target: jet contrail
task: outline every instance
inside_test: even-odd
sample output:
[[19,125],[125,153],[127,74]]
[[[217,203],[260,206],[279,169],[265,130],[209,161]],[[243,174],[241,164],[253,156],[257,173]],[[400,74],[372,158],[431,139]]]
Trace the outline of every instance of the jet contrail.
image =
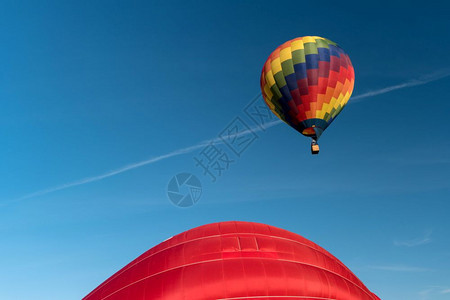
[[[44,195],[61,190],[97,181],[120,174],[127,171],[131,170],[176,156],[192,152],[208,145],[212,142],[218,144],[223,142],[221,138],[217,137],[212,139],[203,141],[195,145],[177,150],[168,153],[135,163],[130,164],[114,170],[112,170],[96,176],[88,177],[75,181],[25,195],[11,202],[23,200]],[[450,76],[450,71],[447,70],[439,73],[435,73],[424,77],[396,85],[369,92],[353,97],[349,103],[358,102],[359,100],[387,93],[396,90],[426,84]],[[263,131],[260,127],[255,126],[249,130],[246,130],[237,134],[236,136],[242,136],[254,132]],[[283,123],[280,119],[269,123],[265,124],[265,128],[269,128],[277,125]]]
[[411,80],[407,82],[392,86],[373,91],[368,92],[351,98],[351,101],[349,101],[349,104],[355,102],[359,102],[358,100],[387,93],[396,90],[411,87],[427,84],[427,83],[439,80],[444,78],[450,76],[450,70],[445,71],[431,74],[420,79]]
[[[75,181],[39,191],[25,195],[13,201],[19,201],[47,194],[72,187],[81,185],[97,181],[131,170],[147,165],[163,160],[176,156],[192,152],[195,150],[205,147],[211,143],[218,144],[224,143],[220,136],[212,139],[203,141],[195,145],[187,147],[177,150],[139,162],[130,164],[114,170],[112,170],[96,176],[88,177]],[[233,135],[233,137],[237,137],[249,134],[249,133],[261,131],[263,130],[258,126],[248,129]],[[266,129],[282,123],[281,119],[264,124],[264,130]],[[224,137],[231,137],[229,135]]]
[[199,144],[170,152],[170,153],[154,157],[146,160],[131,164],[125,166],[96,176],[88,177],[72,182],[68,183],[58,186],[35,192],[21,197],[15,200],[18,201],[50,193],[72,187],[104,179],[127,171],[138,168],[142,166],[150,164],[172,157],[191,152],[202,147],[208,145],[204,143],[199,143]]

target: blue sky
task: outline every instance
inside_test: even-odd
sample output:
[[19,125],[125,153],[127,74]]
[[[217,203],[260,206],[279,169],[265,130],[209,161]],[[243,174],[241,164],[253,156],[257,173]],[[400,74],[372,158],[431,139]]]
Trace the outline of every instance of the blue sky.
[[[369,288],[383,299],[449,299],[450,295],[450,129],[448,124],[450,67],[447,57],[450,46],[450,5],[443,2],[424,7],[411,2],[315,1],[195,1],[4,1],[0,5],[0,137],[0,298],[5,300],[20,299],[79,299],[139,254],[173,235],[202,224],[227,220],[255,221],[274,225],[300,234],[324,247],[343,261]],[[195,165],[194,158],[200,154],[202,141],[216,138],[237,115],[251,127],[255,126],[245,115],[244,108],[259,92],[259,77],[263,63],[272,50],[284,41],[303,35],[320,35],[337,42],[350,54],[356,73],[355,98],[321,137],[321,154],[313,158],[309,152],[309,141],[285,125],[277,124],[264,131],[257,131],[258,137],[214,183]],[[179,172],[191,172],[202,181],[203,195],[195,206],[181,210],[168,201],[166,190],[168,181]],[[94,178],[131,165],[130,169],[102,179]]]

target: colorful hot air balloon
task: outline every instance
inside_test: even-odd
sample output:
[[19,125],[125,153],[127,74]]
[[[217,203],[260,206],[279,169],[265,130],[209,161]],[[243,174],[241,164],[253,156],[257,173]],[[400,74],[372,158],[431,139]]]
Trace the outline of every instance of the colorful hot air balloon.
[[285,230],[263,224],[243,222],[224,222],[201,226],[175,236],[152,248],[134,260],[115,274],[86,296],[84,300],[209,300],[217,299],[226,300],[248,299],[257,300],[292,300],[296,299],[337,300],[380,300],[377,296],[369,291],[364,285],[346,266],[327,251],[310,241],[298,235]]
[[352,93],[354,85],[354,70],[348,55],[335,43],[327,39],[316,36],[305,36],[288,41],[277,48],[268,58],[263,68],[261,76],[261,87],[264,100],[275,115],[302,134],[312,138],[312,153],[317,154],[319,150],[317,142],[323,131],[331,124],[347,103]]

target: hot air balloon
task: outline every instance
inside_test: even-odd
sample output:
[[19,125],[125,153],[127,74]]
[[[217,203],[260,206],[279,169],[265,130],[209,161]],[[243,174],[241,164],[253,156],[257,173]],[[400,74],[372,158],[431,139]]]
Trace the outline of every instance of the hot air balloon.
[[305,136],[312,138],[311,148],[312,154],[316,154],[320,151],[317,142],[324,130],[331,124],[347,103],[353,91],[355,75],[354,70],[348,55],[335,43],[325,38],[314,36],[306,36],[291,40],[283,44],[273,51],[264,65],[261,76],[261,89],[264,100],[274,114],[283,121]]
[[211,224],[198,227],[175,236],[150,249],[127,265],[87,295],[83,300],[211,300],[215,299],[228,300],[246,299],[261,300],[291,300],[295,299],[338,300],[379,300],[345,265],[328,252],[314,243],[294,233],[264,224],[232,221]]

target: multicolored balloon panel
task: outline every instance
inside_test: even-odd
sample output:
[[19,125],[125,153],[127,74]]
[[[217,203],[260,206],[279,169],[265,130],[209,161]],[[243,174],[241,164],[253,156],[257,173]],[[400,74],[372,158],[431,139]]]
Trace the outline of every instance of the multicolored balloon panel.
[[355,77],[354,70],[348,55],[335,43],[327,39],[316,36],[306,36],[291,40],[278,47],[268,58],[263,68],[261,78],[261,86],[263,98],[274,114],[289,125],[304,135],[318,139],[322,133],[332,122],[348,102],[353,90]]
[[301,236],[272,226],[257,223],[241,222],[221,222],[198,227],[175,236],[152,248],[134,260],[103,283],[83,299],[90,300],[208,300],[216,299],[229,300],[289,300],[313,300],[379,300],[344,264],[324,249]]

